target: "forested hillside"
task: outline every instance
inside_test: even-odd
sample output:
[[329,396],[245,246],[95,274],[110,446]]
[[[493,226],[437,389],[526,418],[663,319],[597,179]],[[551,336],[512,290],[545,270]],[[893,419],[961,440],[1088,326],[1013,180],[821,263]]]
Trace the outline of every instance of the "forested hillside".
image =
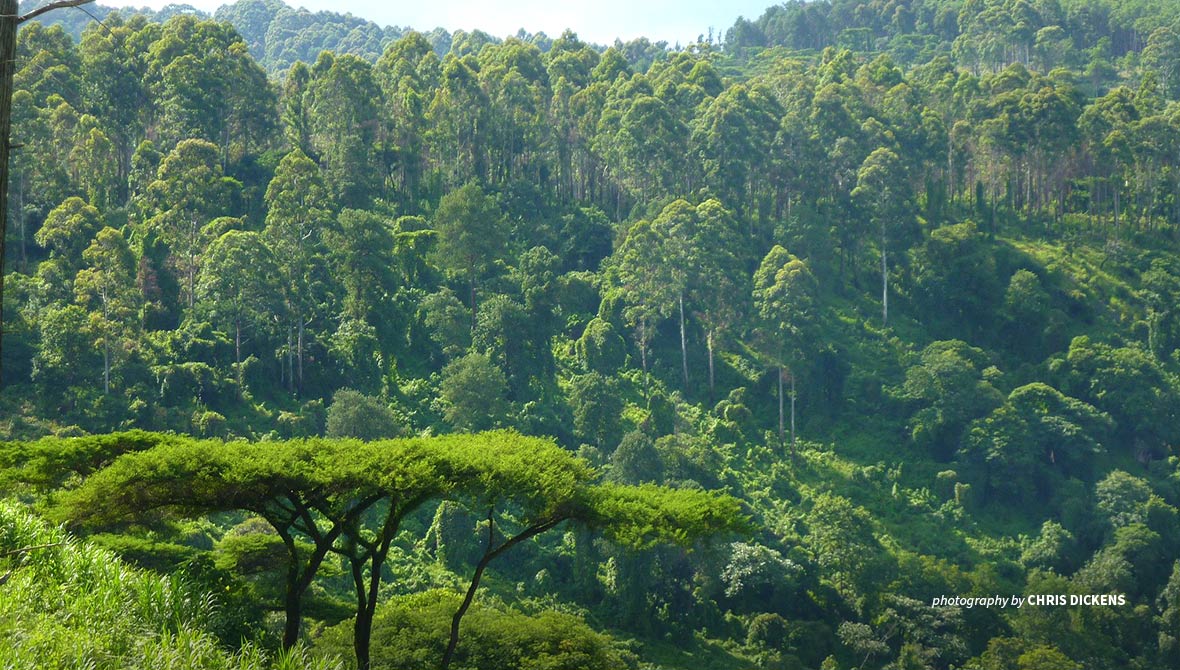
[[[573,34],[500,39],[483,33],[424,33],[245,0],[207,17],[106,14],[74,40],[61,26],[29,25],[19,32],[4,292],[3,386],[0,390],[1,484],[56,520],[88,516],[66,503],[117,474],[121,457],[151,459],[160,440],[186,444],[323,444],[509,429],[553,440],[608,483],[722,491],[743,500],[750,527],[641,551],[573,524],[530,540],[492,568],[465,659],[475,667],[854,668],[1021,669],[1180,668],[1180,20],[1180,2],[1054,1],[790,2],[733,25],[722,40],[673,49],[643,40],[600,48]],[[230,619],[240,636],[209,633],[241,655],[279,646],[283,560],[303,560],[251,508],[182,510],[184,519],[144,508],[139,516],[70,527],[148,568],[171,573],[213,563],[194,583],[271,617]],[[449,502],[409,514],[389,557],[374,625],[373,667],[418,667],[442,653],[449,616],[479,559],[488,511]],[[353,590],[347,557],[334,555],[310,589],[303,663],[349,657]],[[1121,607],[931,608],[935,596],[1125,594]],[[552,628],[567,630],[590,660],[553,660]],[[94,437],[135,428],[159,433]]]

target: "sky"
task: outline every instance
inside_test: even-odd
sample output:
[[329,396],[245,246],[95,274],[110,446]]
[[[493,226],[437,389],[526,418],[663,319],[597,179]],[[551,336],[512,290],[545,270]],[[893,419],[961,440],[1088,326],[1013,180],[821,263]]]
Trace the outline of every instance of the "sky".
[[[585,41],[610,45],[617,37],[624,41],[643,36],[655,41],[667,41],[670,45],[694,43],[699,35],[706,35],[711,26],[720,38],[740,15],[752,20],[778,0],[599,0],[595,2],[552,0],[422,0],[406,2],[381,2],[358,0],[286,0],[291,6],[302,6],[311,11],[324,10],[352,14],[385,26],[394,25],[427,31],[440,26],[450,31],[479,29],[499,37],[515,34],[520,27],[529,32],[544,32],[554,38],[570,27]],[[171,2],[182,2],[211,13],[224,2],[214,0],[98,0],[98,4],[117,7],[144,6],[159,8]]]

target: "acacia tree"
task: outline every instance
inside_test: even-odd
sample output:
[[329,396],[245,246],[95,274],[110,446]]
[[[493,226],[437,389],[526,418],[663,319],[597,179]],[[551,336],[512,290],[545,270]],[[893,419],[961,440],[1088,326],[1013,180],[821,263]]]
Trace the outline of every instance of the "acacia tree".
[[487,539],[462,601],[453,616],[448,643],[441,662],[442,670],[449,669],[459,643],[461,620],[473,602],[483,574],[494,559],[526,541],[569,521],[603,531],[608,538],[635,549],[647,548],[664,541],[686,546],[706,536],[749,530],[737,499],[700,490],[672,489],[651,485],[635,486],[594,483],[597,473],[586,462],[548,440],[522,437],[514,432],[481,433],[476,441],[467,436],[453,436],[442,441],[441,446],[451,454],[446,460],[457,467],[454,496],[473,510],[483,512]]
[[[256,444],[175,440],[145,451],[121,456],[64,498],[61,512],[63,517],[92,524],[112,523],[166,509],[189,517],[222,511],[247,510],[265,519],[282,539],[288,558],[283,607],[286,618],[282,646],[288,649],[297,644],[302,618],[302,599],[325,558],[347,528],[383,497],[378,478],[362,469],[372,461],[357,456],[358,443],[351,441],[327,441],[319,440]],[[310,553],[297,547],[297,538],[311,541]]]

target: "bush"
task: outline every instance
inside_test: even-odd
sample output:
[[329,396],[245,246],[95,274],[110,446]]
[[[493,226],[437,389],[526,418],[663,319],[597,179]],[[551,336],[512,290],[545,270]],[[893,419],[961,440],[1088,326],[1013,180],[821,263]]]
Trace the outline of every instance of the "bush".
[[333,401],[327,412],[327,435],[334,438],[351,437],[368,441],[399,436],[404,432],[392,411],[377,398],[365,395],[350,389],[339,389],[333,397]]
[[[528,615],[504,607],[482,604],[474,604],[465,617],[453,667],[477,670],[541,670],[555,668],[577,668],[581,670],[614,670],[637,667],[637,659],[608,636],[594,631],[579,618],[568,614],[551,612]],[[436,590],[391,599],[379,608],[374,620],[372,644],[372,669],[435,667],[439,662],[446,646],[451,619],[461,600],[458,594]],[[347,621],[326,631],[317,647],[320,652],[346,656],[351,649],[352,621]]]

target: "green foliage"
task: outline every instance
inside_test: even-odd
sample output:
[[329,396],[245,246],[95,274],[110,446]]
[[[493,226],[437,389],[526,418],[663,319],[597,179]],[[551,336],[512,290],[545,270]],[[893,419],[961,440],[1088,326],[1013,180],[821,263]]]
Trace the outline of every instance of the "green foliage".
[[263,668],[330,668],[335,663],[327,658],[313,660],[298,650],[280,659],[247,642],[237,653],[227,652],[208,631],[217,627],[222,605],[218,595],[200,592],[181,575],[162,576],[129,567],[109,552],[77,541],[46,525],[12,503],[0,504],[1,552],[7,552],[35,546],[52,545],[3,558],[7,580],[0,589],[0,602],[6,615],[0,625],[0,636],[5,640],[0,656],[5,664],[15,667],[63,668],[89,664],[98,667],[155,668],[178,664],[191,668],[259,670]]
[[[617,641],[592,629],[577,616],[548,610],[531,616],[491,602],[476,604],[467,615],[469,633],[455,661],[458,667],[482,669],[537,670],[544,668],[584,668],[588,670],[638,667],[636,658]],[[374,668],[424,667],[436,663],[442,653],[451,617],[460,600],[459,595],[442,591],[427,591],[422,593],[392,598],[379,608],[374,623]],[[345,655],[349,647],[347,629],[341,626],[327,631],[319,648],[323,653]]]
[[[1176,3],[1045,2],[787,3],[682,49],[638,39],[603,50],[567,34],[414,33],[268,0],[245,0],[220,11],[236,28],[175,8],[145,15],[91,8],[105,20],[84,30],[69,11],[44,15],[69,31],[24,25],[17,46],[9,191],[1,431],[9,439],[142,428],[267,443],[120,434],[0,445],[0,482],[31,501],[117,524],[100,540],[168,571],[190,548],[199,553],[181,569],[229,603],[217,636],[231,645],[289,619],[284,642],[295,643],[303,620],[337,621],[355,609],[358,641],[380,598],[447,584],[496,558],[483,586],[525,610],[584,607],[588,618],[640,636],[644,659],[666,667],[963,667],[1170,667],[1175,645],[1169,570],[1179,548],[1173,448],[1180,440],[1180,266],[1176,262]],[[1121,589],[1134,596],[1129,607],[960,612],[923,607],[933,595]],[[424,435],[507,426],[556,440],[501,434],[360,442],[315,435]],[[155,639],[215,668],[216,648],[180,630]],[[175,513],[206,516],[199,534],[159,520]],[[781,458],[788,402],[801,439]],[[703,494],[699,488],[724,488],[743,502]],[[546,664],[507,657],[468,664]]]
[[574,430],[585,442],[592,444],[605,451],[610,451],[618,444],[621,434],[619,419],[624,406],[619,385],[612,378],[593,372],[586,375],[580,375],[571,379],[570,401],[573,411]]
[[351,389],[341,389],[334,394],[332,404],[328,407],[326,428],[327,436],[335,438],[350,437],[368,441],[398,436],[403,430],[393,412],[380,399],[364,395]]
[[454,361],[443,369],[439,389],[439,397],[444,406],[443,413],[447,421],[458,430],[473,431],[501,426],[506,422],[509,409],[507,401],[507,382],[503,372],[485,354],[471,353]]
[[1036,383],[1015,389],[1004,403],[987,417],[973,422],[965,435],[962,453],[967,462],[978,468],[991,492],[1015,500],[1029,501],[1047,498],[1054,486],[1055,478],[1061,476],[1088,479],[1092,471],[1094,455],[1100,453],[1112,426],[1110,418],[1084,402],[1064,395],[1048,385]]
[[918,362],[907,369],[900,396],[919,406],[910,421],[911,435],[918,446],[928,450],[939,460],[949,459],[958,444],[964,430],[971,421],[984,416],[1002,404],[1003,397],[987,379],[987,359],[985,353],[960,341],[943,341],[930,344],[921,353]]

